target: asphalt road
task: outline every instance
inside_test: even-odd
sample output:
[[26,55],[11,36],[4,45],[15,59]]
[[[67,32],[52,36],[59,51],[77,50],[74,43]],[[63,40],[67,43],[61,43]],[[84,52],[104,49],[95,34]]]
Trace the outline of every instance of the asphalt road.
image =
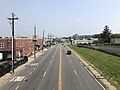
[[27,66],[26,67],[25,69],[15,76],[4,85],[0,88],[0,90],[104,90],[98,82],[93,78],[79,61],[77,57],[72,53],[72,55],[67,55],[66,52],[67,49],[61,45],[57,45],[50,48],[50,49],[41,56],[37,58],[31,64]]

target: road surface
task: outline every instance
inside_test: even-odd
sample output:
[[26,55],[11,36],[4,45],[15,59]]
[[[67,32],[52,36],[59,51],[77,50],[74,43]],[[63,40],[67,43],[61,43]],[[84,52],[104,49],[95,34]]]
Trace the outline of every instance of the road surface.
[[24,69],[24,70],[20,72],[9,80],[6,84],[1,87],[0,90],[104,90],[98,82],[92,77],[81,63],[80,63],[78,58],[72,53],[72,55],[67,55],[66,52],[67,48],[62,46],[63,45],[57,45],[50,48],[50,49],[41,56],[40,56]]

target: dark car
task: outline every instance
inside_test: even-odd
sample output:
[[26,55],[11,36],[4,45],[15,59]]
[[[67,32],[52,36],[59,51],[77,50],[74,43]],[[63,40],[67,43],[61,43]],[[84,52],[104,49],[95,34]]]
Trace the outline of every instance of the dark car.
[[67,55],[71,55],[71,50],[67,50],[67,54],[66,52]]
[[0,66],[0,78],[2,76],[11,70],[11,62],[7,61],[8,62],[1,63]]
[[28,56],[24,56],[24,59],[26,63],[28,60]]

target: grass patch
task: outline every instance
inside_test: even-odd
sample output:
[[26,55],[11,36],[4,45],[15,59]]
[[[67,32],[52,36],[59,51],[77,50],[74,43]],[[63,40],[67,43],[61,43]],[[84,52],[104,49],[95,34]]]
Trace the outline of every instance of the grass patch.
[[104,53],[105,52],[101,52],[99,51],[86,48],[74,46],[69,46],[70,48],[74,50],[87,60],[89,62],[95,66],[102,74],[105,78],[109,81],[120,90],[120,57]]

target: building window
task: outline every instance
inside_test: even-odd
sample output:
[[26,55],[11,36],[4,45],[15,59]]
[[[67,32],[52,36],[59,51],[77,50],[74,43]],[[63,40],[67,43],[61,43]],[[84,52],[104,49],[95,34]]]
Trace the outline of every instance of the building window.
[[0,48],[4,48],[4,43],[0,43]]

